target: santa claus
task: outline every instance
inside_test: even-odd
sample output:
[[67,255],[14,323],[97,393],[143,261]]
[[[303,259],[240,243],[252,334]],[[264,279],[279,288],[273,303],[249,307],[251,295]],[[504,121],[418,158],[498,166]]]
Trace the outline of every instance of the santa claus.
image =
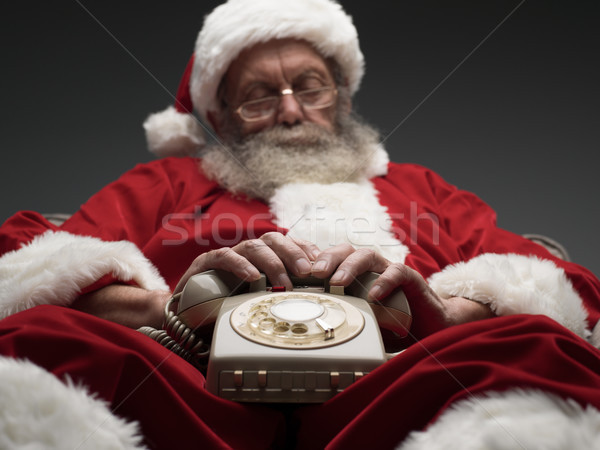
[[[9,357],[26,358],[60,377],[71,376],[111,403],[114,414],[139,422],[145,444],[162,448],[195,442],[200,446],[267,447],[297,443],[300,447],[391,446],[403,443],[406,448],[436,448],[460,441],[459,448],[511,448],[516,445],[558,448],[575,438],[585,447],[596,445],[600,414],[600,361],[600,283],[588,270],[557,258],[537,244],[496,227],[494,211],[474,195],[456,188],[425,167],[390,162],[376,130],[352,113],[352,97],[360,85],[365,65],[351,18],[334,1],[229,0],[207,16],[177,94],[176,105],[149,117],[145,123],[150,149],[161,158],[133,169],[92,197],[82,208],[59,227],[35,212],[19,212],[0,229],[0,315],[0,351]],[[413,314],[409,349],[323,405],[297,408],[292,413],[264,407],[233,404],[204,392],[202,374],[149,339],[125,327],[161,326],[165,302],[182,288],[192,275],[212,268],[223,269],[251,282],[263,271],[272,283],[292,288],[290,276],[328,278],[331,284],[346,286],[366,270],[381,274],[368,293],[372,300],[385,302],[387,294],[400,287],[405,292]],[[114,419],[109,429],[130,445],[138,445],[130,427]],[[149,395],[169,412],[150,414],[144,404]],[[18,444],[37,433],[28,429],[10,434]],[[59,443],[65,432],[55,425],[45,430]],[[31,370],[42,371],[26,364],[10,366],[10,372]],[[9,421],[10,411],[2,418],[4,429],[23,425]],[[547,428],[546,436],[533,435],[531,425]],[[463,428],[477,431],[471,441],[463,435]],[[165,420],[169,425],[159,426],[166,413],[182,418]],[[61,384],[53,403],[61,404],[63,396]],[[37,407],[35,396],[24,409]],[[214,142],[205,145],[206,132]]]

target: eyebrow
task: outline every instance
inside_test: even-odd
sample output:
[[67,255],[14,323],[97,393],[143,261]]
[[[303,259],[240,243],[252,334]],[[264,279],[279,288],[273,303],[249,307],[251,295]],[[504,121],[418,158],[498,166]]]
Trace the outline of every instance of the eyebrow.
[[313,75],[317,75],[320,78],[327,78],[324,73],[320,73],[322,72],[313,68],[308,68],[299,75],[300,76],[295,77],[295,80],[303,78],[306,78]]

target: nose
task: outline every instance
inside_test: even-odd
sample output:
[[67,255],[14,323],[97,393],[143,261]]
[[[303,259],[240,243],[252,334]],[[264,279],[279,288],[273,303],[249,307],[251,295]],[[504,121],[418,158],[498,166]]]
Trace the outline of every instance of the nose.
[[304,118],[304,113],[302,108],[292,93],[294,92],[290,89],[284,89],[281,93],[281,95],[277,117],[277,122],[280,124],[294,125],[302,122]]

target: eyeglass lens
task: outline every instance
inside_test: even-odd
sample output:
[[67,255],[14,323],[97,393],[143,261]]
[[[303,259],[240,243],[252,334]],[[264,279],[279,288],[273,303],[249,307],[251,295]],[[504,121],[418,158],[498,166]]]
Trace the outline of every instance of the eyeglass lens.
[[[318,109],[327,107],[334,103],[335,89],[327,86],[321,88],[305,90],[293,93],[294,97],[304,108],[313,109]],[[242,104],[238,110],[243,119],[250,120],[255,120],[265,118],[273,114],[280,100],[280,96],[273,96],[247,102]]]

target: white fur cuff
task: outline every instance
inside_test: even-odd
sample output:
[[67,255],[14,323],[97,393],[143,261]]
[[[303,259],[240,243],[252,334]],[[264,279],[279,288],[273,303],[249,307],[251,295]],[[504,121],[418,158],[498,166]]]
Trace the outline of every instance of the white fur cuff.
[[514,254],[483,254],[467,262],[461,262],[447,267],[440,272],[432,275],[428,281],[434,291],[444,298],[455,296],[465,297],[489,305],[495,313],[501,316],[516,314],[543,314],[553,319],[583,338],[590,339],[591,333],[587,327],[587,314],[582,301],[563,271],[551,261],[538,258],[534,256],[526,256]]
[[134,422],[129,423],[111,413],[108,404],[91,396],[84,387],[76,386],[69,380],[64,384],[50,373],[27,361],[22,361],[0,356],[0,445],[1,449],[39,449],[60,450],[69,448],[88,449],[138,449],[145,448],[141,443],[138,424]]
[[80,291],[109,273],[125,282],[133,280],[141,287],[147,289],[169,289],[165,281],[152,264],[133,243],[127,241],[107,242],[96,238],[73,235],[69,233],[48,231],[20,249],[7,253],[0,258],[0,318],[43,304],[68,305],[75,299]]
[[445,411],[425,432],[412,432],[398,450],[446,450],[450,449],[473,450],[486,448],[500,450],[506,450],[518,448],[554,450],[567,449],[585,449],[600,448],[600,411],[591,406],[584,408],[571,399],[565,400],[553,394],[537,390],[523,390],[517,389],[501,393],[491,392],[485,396],[473,397],[458,402]]

